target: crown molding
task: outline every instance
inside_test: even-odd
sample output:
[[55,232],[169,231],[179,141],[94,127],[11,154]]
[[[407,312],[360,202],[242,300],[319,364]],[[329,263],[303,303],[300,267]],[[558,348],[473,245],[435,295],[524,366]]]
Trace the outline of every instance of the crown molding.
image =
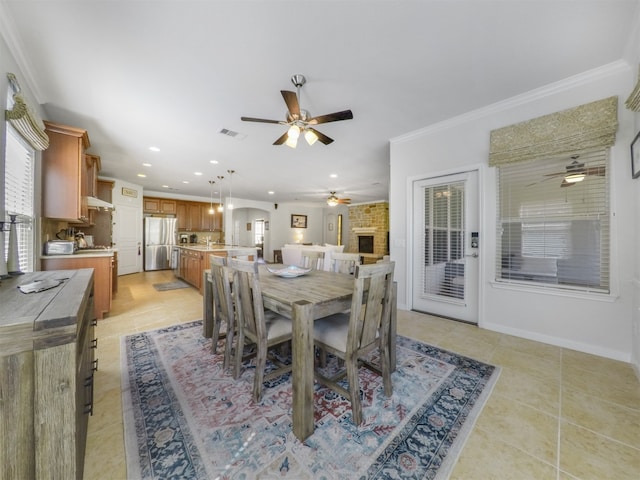
[[439,132],[502,112],[547,97],[558,94],[589,83],[625,72],[631,71],[632,67],[626,60],[619,60],[577,75],[564,79],[507,99],[428,126],[391,139],[390,144],[401,143],[423,136]]

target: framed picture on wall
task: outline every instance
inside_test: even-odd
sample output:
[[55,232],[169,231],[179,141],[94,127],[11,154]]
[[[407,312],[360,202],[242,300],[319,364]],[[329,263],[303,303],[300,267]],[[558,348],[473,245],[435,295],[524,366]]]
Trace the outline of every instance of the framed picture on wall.
[[306,215],[302,215],[292,214],[291,217],[291,228],[307,228],[307,217]]
[[631,157],[632,177],[633,179],[640,177],[640,131],[634,139],[631,144]]

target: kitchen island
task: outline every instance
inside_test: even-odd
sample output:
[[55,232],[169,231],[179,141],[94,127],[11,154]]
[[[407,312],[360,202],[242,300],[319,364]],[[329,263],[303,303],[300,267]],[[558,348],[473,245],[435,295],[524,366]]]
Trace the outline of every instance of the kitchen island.
[[176,269],[177,277],[197,288],[202,295],[204,291],[203,276],[203,272],[210,268],[209,256],[212,255],[226,257],[229,250],[248,247],[235,246],[222,244],[212,244],[208,245],[196,244],[179,244],[180,251],[178,268]]

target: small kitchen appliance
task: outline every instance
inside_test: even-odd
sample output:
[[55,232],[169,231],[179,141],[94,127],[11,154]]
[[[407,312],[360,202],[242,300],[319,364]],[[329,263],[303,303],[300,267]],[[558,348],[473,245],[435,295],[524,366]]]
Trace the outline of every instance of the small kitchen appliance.
[[74,253],[75,249],[75,242],[68,240],[54,240],[45,242],[44,251],[44,255],[70,255]]

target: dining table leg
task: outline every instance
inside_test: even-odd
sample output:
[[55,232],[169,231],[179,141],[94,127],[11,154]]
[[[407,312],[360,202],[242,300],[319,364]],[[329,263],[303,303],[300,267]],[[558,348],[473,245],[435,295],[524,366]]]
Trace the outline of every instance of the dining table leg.
[[203,336],[206,338],[212,338],[213,334],[213,318],[214,314],[213,309],[213,288],[211,271],[206,269],[203,273],[203,279],[202,279],[204,287],[203,298]]
[[302,442],[314,432],[314,416],[313,393],[314,372],[313,305],[307,301],[297,301],[292,306],[292,390],[293,394],[292,405],[293,433]]

